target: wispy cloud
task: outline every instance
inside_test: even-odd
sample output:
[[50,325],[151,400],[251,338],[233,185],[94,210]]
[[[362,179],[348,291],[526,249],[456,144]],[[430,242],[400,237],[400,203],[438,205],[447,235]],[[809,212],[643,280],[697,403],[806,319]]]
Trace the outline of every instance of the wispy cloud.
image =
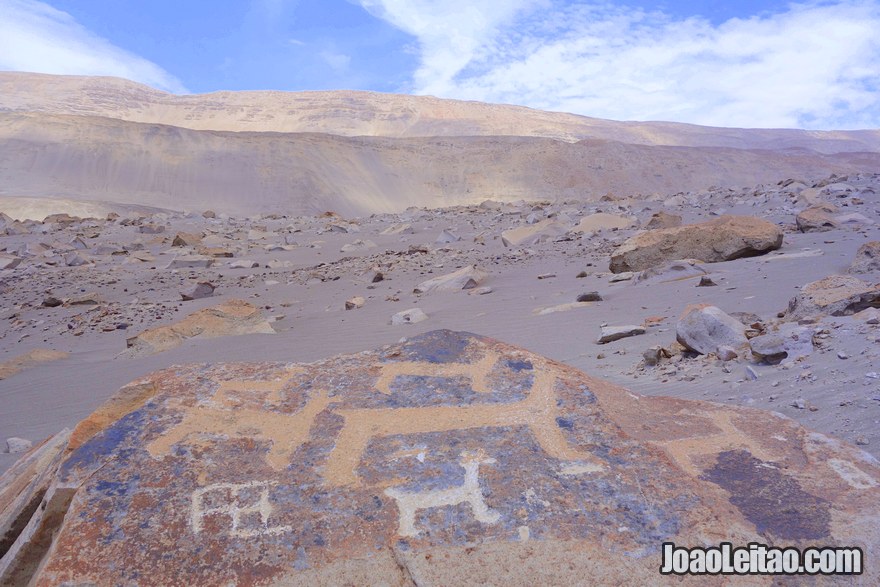
[[86,29],[71,16],[44,3],[31,0],[0,0],[0,69],[5,70],[74,75],[102,75],[122,77],[176,93],[186,93],[186,89],[181,82],[155,63],[126,51]]
[[880,127],[880,4],[875,0],[843,0],[794,4],[781,12],[727,21],[717,26],[702,18],[677,19],[660,12],[639,10],[606,4],[565,3],[560,0],[524,0],[468,2],[437,0],[359,0],[366,9],[419,39],[421,65],[413,77],[413,92],[458,98],[512,103],[614,119],[679,121],[722,126],[834,128]]

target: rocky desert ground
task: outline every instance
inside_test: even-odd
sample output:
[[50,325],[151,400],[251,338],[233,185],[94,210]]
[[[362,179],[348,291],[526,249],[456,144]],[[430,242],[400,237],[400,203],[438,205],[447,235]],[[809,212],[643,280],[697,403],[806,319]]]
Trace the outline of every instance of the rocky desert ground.
[[[652,583],[660,540],[857,543],[874,552],[880,425],[880,157],[876,131],[837,133],[725,130],[656,123],[618,123],[498,106],[352,93],[171,96],[119,80],[4,74],[0,76],[0,414],[0,534],[2,583],[128,582],[194,572],[206,584],[388,580],[388,584],[456,584],[497,564],[504,571],[479,581],[529,584],[546,572],[536,559],[558,560],[556,582],[600,572],[595,561],[633,557],[627,584],[604,574],[603,585]],[[150,520],[170,517],[164,533],[189,537],[178,561],[157,567],[150,551],[129,551],[134,532],[153,545]],[[267,563],[248,540],[257,537],[276,550]],[[247,563],[214,565],[233,551]],[[342,529],[364,523],[358,543]],[[799,505],[771,508],[769,494]],[[473,567],[460,562],[480,547]],[[376,559],[364,553],[375,539]]]

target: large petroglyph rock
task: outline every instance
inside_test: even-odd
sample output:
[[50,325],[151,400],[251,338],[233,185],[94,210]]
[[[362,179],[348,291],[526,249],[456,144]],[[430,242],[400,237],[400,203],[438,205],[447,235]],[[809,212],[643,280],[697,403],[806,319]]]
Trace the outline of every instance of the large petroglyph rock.
[[[877,548],[880,543],[880,464],[860,450],[806,430],[779,415],[700,402],[640,396],[524,350],[465,333],[434,331],[393,347],[304,365],[268,363],[185,366],[169,369],[130,384],[72,433],[67,454],[30,521],[0,563],[0,584],[71,585],[657,585],[662,541],[691,546],[715,544],[857,545],[867,550],[863,584],[878,584]],[[771,584],[770,577],[749,577],[736,584]],[[705,579],[688,577],[675,584],[705,584]],[[815,577],[816,584],[834,582],[835,578]]]

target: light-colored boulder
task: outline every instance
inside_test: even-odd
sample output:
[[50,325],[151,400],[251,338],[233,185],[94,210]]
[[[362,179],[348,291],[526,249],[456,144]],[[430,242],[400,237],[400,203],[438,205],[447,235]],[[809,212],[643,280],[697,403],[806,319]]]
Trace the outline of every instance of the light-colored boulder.
[[438,236],[434,243],[439,244],[448,244],[460,241],[461,237],[457,235],[453,232],[449,230],[443,230]]
[[865,273],[880,272],[880,241],[872,241],[862,244],[859,248],[848,270],[851,273]]
[[216,287],[211,283],[206,281],[202,281],[191,285],[185,288],[179,292],[183,301],[190,301],[213,296]]
[[874,285],[852,276],[833,275],[805,285],[799,294],[790,300],[785,318],[791,321],[825,315],[836,316],[851,315],[870,307],[880,307],[880,285]]
[[705,304],[692,304],[685,309],[676,326],[676,338],[678,342],[688,349],[701,354],[717,353],[719,347],[724,346],[737,349],[748,342],[745,332],[747,328],[740,321],[727,314],[717,307]]
[[761,218],[724,215],[711,221],[674,228],[644,231],[630,238],[611,255],[610,270],[615,273],[644,270],[670,260],[681,259],[695,259],[709,263],[725,261],[762,254],[780,247],[783,241],[783,234],[779,227]]
[[22,262],[22,258],[16,256],[6,255],[0,255],[0,270],[9,270],[14,269]]
[[215,263],[215,258],[202,255],[184,255],[174,258],[166,267],[170,269],[195,268],[209,268]]
[[340,250],[342,252],[352,252],[365,251],[377,247],[376,243],[370,240],[358,239],[350,243],[343,245]]
[[391,318],[391,324],[395,326],[418,323],[428,319],[428,315],[423,312],[420,308],[414,308],[406,310],[394,314]]
[[682,216],[668,213],[662,211],[654,213],[644,227],[649,230],[660,229],[673,228],[681,226],[683,221]]
[[358,309],[364,306],[366,300],[361,296],[354,296],[346,301],[344,305],[345,310],[351,310]]
[[569,230],[569,226],[558,221],[552,218],[548,218],[534,224],[521,226],[503,231],[501,236],[502,242],[506,247],[522,246],[529,246],[547,240],[553,239],[565,233]]
[[259,263],[253,260],[247,259],[240,259],[229,263],[229,267],[233,269],[247,269],[259,267]]
[[22,453],[28,450],[33,446],[33,442],[24,438],[14,437],[6,438],[6,452],[11,454]]
[[275,334],[274,330],[258,308],[242,300],[233,299],[216,306],[197,311],[176,323],[149,329],[127,339],[127,355],[132,356],[141,356],[165,351],[175,348],[187,340],[196,338],[200,339],[251,334]]
[[470,265],[451,273],[430,279],[421,283],[414,288],[413,293],[420,294],[441,291],[455,291],[476,288],[489,274],[475,265]]
[[183,232],[178,232],[172,241],[172,246],[177,247],[186,247],[184,246],[194,247],[202,243],[202,235],[193,233]]
[[604,213],[596,213],[583,217],[571,232],[588,233],[598,232],[605,230],[622,229],[631,226],[637,220],[633,217]]

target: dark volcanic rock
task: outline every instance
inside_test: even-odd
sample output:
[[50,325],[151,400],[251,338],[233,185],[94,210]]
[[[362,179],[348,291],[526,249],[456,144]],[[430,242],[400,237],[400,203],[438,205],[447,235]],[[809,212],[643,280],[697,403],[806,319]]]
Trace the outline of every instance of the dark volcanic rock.
[[[661,542],[693,546],[719,542],[806,545],[859,545],[871,554],[880,544],[880,465],[864,452],[799,427],[795,422],[765,412],[669,398],[642,397],[525,350],[464,333],[435,331],[377,351],[299,365],[283,363],[193,365],[171,368],[130,384],[76,429],[41,503],[0,564],[0,584],[84,585],[194,585],[382,584],[387,585],[641,585],[658,584]],[[860,581],[877,585],[880,568],[869,563]],[[834,582],[835,578],[813,576],[817,585]],[[675,584],[706,584],[699,576]]]

